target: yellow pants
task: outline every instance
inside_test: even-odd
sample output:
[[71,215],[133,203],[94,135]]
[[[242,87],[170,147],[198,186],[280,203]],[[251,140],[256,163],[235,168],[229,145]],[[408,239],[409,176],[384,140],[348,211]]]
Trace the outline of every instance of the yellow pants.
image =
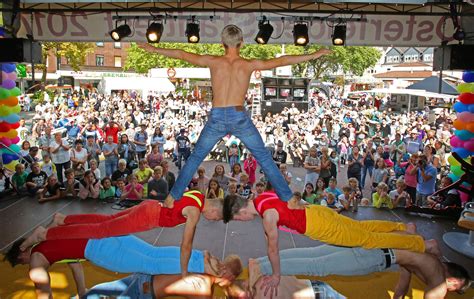
[[306,218],[306,230],[305,235],[310,238],[334,245],[352,247],[362,247],[367,249],[380,248],[386,248],[403,249],[423,253],[425,249],[424,241],[422,237],[418,235],[404,235],[391,232],[406,230],[406,226],[402,223],[387,221],[372,220],[368,221],[359,221],[343,216],[328,208],[321,206],[311,205],[305,210]]

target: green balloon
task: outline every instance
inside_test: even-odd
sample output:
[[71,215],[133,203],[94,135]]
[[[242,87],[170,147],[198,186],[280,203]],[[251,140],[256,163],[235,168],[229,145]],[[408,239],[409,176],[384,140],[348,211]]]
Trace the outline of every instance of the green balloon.
[[14,88],[10,90],[10,94],[13,96],[19,96],[21,95],[21,91],[18,87],[14,87]]
[[0,88],[0,99],[5,99],[9,97],[10,95],[10,91],[4,88]]
[[451,166],[450,168],[452,173],[458,177],[461,177],[464,173],[464,172],[461,168],[461,166]]

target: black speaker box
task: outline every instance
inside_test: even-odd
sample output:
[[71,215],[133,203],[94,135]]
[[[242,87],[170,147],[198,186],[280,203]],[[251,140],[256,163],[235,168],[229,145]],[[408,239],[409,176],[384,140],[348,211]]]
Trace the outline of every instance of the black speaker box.
[[443,47],[435,48],[434,55],[433,68],[435,71],[446,70],[474,70],[474,45],[448,45]]
[[42,63],[41,48],[41,43],[32,41],[26,39],[6,38],[0,38],[0,63],[11,62]]

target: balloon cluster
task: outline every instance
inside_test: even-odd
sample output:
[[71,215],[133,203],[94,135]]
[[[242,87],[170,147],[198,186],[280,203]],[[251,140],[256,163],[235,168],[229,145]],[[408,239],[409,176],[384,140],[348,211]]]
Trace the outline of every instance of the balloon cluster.
[[20,114],[21,108],[18,102],[18,97],[21,93],[20,89],[16,87],[15,81],[17,77],[16,70],[16,65],[13,63],[0,64],[1,68],[0,103],[0,154],[5,167],[13,171],[19,159],[18,155],[20,148],[17,144],[20,140],[16,129],[19,127]]
[[[457,90],[461,93],[458,97],[458,101],[454,104],[453,108],[457,114],[457,118],[454,122],[454,127],[456,128],[454,136],[451,137],[450,143],[452,147],[452,151],[456,153],[469,164],[471,160],[470,157],[474,155],[474,71],[465,71],[463,74],[463,81],[466,82],[458,85]],[[464,173],[459,162],[451,155],[447,158],[450,165],[451,172],[449,175],[453,181],[457,181]],[[469,188],[471,186],[465,186]]]

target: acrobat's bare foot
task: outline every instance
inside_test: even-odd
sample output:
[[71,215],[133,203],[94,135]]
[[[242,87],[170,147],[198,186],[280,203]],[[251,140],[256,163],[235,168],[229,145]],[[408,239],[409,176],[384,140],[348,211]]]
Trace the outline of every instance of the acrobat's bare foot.
[[429,240],[426,240],[425,243],[425,252],[432,254],[438,257],[442,257],[442,253],[439,247],[437,240],[433,239]]
[[409,223],[407,224],[406,225],[406,232],[410,234],[417,234],[417,228],[415,223]]
[[168,208],[173,208],[174,206],[174,201],[175,199],[170,195],[172,194],[168,194],[168,195],[165,200],[164,202],[164,206]]
[[38,226],[33,232],[20,246],[20,250],[24,251],[25,250],[29,247],[35,244],[45,240],[46,238],[47,229],[41,226]]
[[55,213],[53,217],[53,219],[51,223],[48,227],[49,228],[58,226],[65,225],[65,221],[66,215],[59,213]]
[[262,276],[260,265],[257,259],[249,259],[248,269],[249,273],[249,289],[252,290],[255,285],[260,277]]

